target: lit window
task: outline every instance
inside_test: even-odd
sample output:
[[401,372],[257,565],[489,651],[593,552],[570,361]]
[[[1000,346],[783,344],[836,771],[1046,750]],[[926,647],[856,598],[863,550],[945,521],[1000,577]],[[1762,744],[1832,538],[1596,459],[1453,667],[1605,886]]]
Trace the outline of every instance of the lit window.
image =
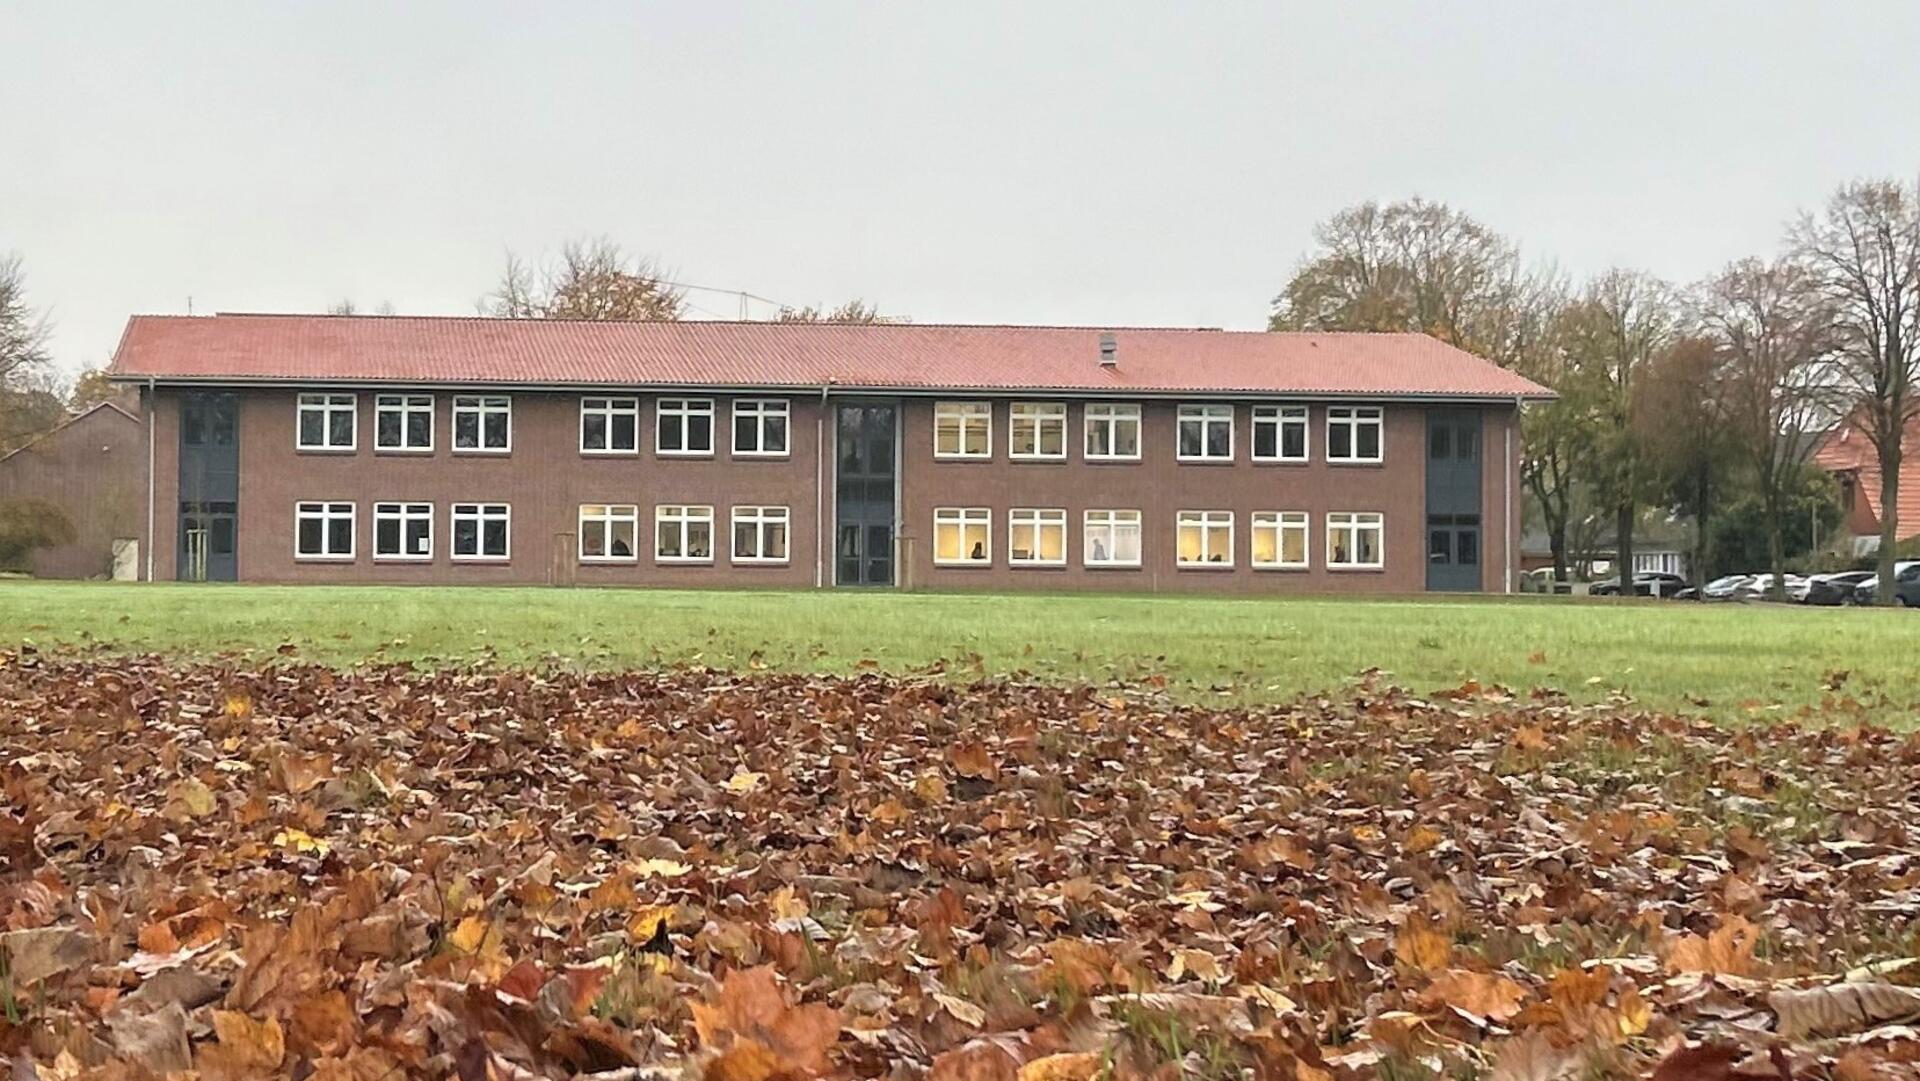
[[739,399],[733,403],[733,452],[738,456],[780,457],[789,454],[789,402],[784,399]]
[[354,557],[355,541],[355,505],[350,502],[298,502],[296,506],[296,557],[303,559],[350,560]]
[[787,563],[789,558],[789,508],[782,506],[737,506],[732,509],[732,560],[736,563]]
[[1010,407],[1010,457],[1016,459],[1043,459],[1060,460],[1066,457],[1066,436],[1067,410],[1064,403],[1013,403]]
[[462,561],[506,561],[510,553],[510,505],[502,503],[454,503],[451,509],[452,533],[452,559]]
[[1308,542],[1309,516],[1303,512],[1254,512],[1250,519],[1252,534],[1251,562],[1254,567],[1291,569],[1304,568],[1309,565]]
[[1382,411],[1380,407],[1348,407],[1334,406],[1327,409],[1327,460],[1341,462],[1378,462],[1382,460]]
[[1008,562],[1012,565],[1062,566],[1066,563],[1065,543],[1066,513],[1063,509],[1016,509],[1009,511],[1009,543]]
[[713,530],[714,512],[712,506],[662,505],[656,507],[656,561],[674,563],[711,562],[713,557]]
[[991,406],[987,403],[961,402],[937,402],[934,413],[934,452],[936,458],[987,458],[991,456]]
[[1383,567],[1383,517],[1380,513],[1335,512],[1327,515],[1327,562],[1330,567],[1378,568]]
[[376,450],[418,452],[429,452],[433,450],[434,398],[431,394],[376,395]]
[[507,453],[511,448],[511,399],[506,396],[488,396],[466,395],[454,397],[452,409],[454,439],[453,446],[456,451],[483,453]]
[[1308,409],[1304,406],[1257,406],[1252,409],[1253,441],[1252,456],[1255,461],[1284,462],[1304,462],[1308,460]]
[[580,451],[585,454],[637,454],[638,399],[630,397],[583,397],[580,401]]
[[1224,511],[1180,511],[1177,517],[1178,531],[1177,564],[1184,567],[1231,567],[1233,563],[1233,513]]
[[1137,510],[1089,510],[1084,513],[1083,561],[1085,565],[1097,567],[1137,567],[1141,565],[1141,513]]
[[1084,456],[1089,460],[1136,460],[1140,459],[1141,409],[1137,404],[1091,404],[1086,407]]
[[1184,461],[1230,461],[1233,456],[1233,407],[1228,405],[1181,405],[1178,410],[1178,435],[1177,458]]
[[375,546],[374,558],[378,560],[400,560],[423,561],[432,559],[433,507],[431,503],[382,502],[374,505]]
[[662,455],[693,456],[711,455],[713,451],[714,402],[710,399],[663,398],[658,400],[656,411],[656,452]]
[[297,450],[354,450],[356,446],[357,395],[351,394],[303,393],[298,396],[297,435]]
[[934,560],[936,564],[955,565],[983,565],[991,563],[991,510],[986,508],[936,508],[934,524]]
[[585,562],[631,562],[637,559],[636,539],[637,535],[638,509],[635,505],[584,504],[579,507],[578,545],[580,561]]

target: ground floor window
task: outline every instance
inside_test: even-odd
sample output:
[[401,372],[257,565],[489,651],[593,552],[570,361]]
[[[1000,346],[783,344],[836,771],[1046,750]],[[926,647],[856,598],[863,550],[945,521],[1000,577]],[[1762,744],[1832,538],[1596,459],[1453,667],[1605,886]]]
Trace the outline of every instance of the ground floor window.
[[1141,513],[1137,510],[1101,510],[1087,510],[1084,517],[1083,564],[1092,567],[1138,567],[1141,563]]
[[467,561],[504,561],[510,557],[510,505],[502,503],[454,503],[452,507],[452,559]]
[[660,562],[711,562],[713,550],[713,527],[714,511],[712,506],[678,505],[658,505],[656,509],[656,560]]
[[782,506],[737,506],[732,509],[732,560],[737,563],[786,563],[789,558],[789,508]]
[[1177,563],[1184,567],[1231,567],[1233,563],[1233,513],[1225,511],[1179,511],[1177,518]]
[[991,510],[987,508],[936,508],[934,525],[934,560],[936,564],[957,565],[978,565],[991,563]]
[[1254,512],[1251,516],[1252,542],[1251,562],[1255,567],[1289,569],[1305,568],[1309,565],[1308,544],[1309,516],[1303,512]]
[[1327,514],[1327,562],[1330,567],[1377,568],[1383,567],[1383,517],[1380,513],[1360,512],[1335,512]]
[[380,502],[374,505],[375,544],[374,555],[376,559],[401,560],[429,560],[432,556],[432,534],[433,504],[427,503]]
[[1015,565],[1060,566],[1066,564],[1065,541],[1066,513],[1064,509],[1016,509],[1009,511],[1009,563]]
[[296,557],[304,559],[332,559],[349,560],[354,557],[355,519],[355,505],[350,502],[298,502],[296,506]]
[[584,504],[579,507],[579,530],[578,535],[579,557],[583,562],[631,562],[637,559],[636,539],[637,535],[638,509],[636,505]]

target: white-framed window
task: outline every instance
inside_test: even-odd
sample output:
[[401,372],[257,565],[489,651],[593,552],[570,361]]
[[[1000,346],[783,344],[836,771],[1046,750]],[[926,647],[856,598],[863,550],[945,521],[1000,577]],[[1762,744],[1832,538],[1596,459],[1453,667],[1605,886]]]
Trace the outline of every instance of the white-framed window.
[[784,564],[789,561],[789,536],[790,510],[784,506],[734,506],[731,512],[732,540],[731,559],[736,563]]
[[948,508],[936,508],[934,515],[934,563],[942,565],[986,565],[991,563],[991,525],[992,513],[989,508]]
[[1255,406],[1252,410],[1253,439],[1252,460],[1266,462],[1305,462],[1309,460],[1308,437],[1308,408],[1302,405],[1283,406]]
[[1141,563],[1142,539],[1142,519],[1140,510],[1089,509],[1084,514],[1083,564],[1090,567],[1139,567]]
[[789,454],[789,425],[790,405],[788,399],[736,399],[733,404],[733,454],[742,457],[783,457]]
[[579,506],[578,525],[578,556],[581,562],[637,562],[637,537],[638,507],[634,505],[606,504],[583,504]]
[[411,561],[430,561],[433,553],[433,504],[422,502],[376,502],[374,506],[374,546],[373,555],[376,560]]
[[632,455],[638,453],[638,428],[639,406],[638,399],[633,397],[607,397],[593,396],[580,398],[580,451],[584,454],[609,455]]
[[1009,457],[1018,460],[1064,460],[1067,456],[1066,440],[1067,410],[1065,403],[1043,403],[1015,402],[1010,405]]
[[296,503],[296,558],[316,560],[353,560],[355,552],[355,504],[350,502],[312,501]]
[[943,459],[985,459],[991,457],[991,434],[992,416],[990,403],[976,402],[936,402],[934,408],[934,456]]
[[1231,461],[1233,457],[1233,405],[1180,405],[1177,414],[1177,461]]
[[1280,569],[1303,569],[1309,566],[1309,515],[1304,512],[1267,512],[1252,512],[1250,517],[1251,537],[1251,564],[1257,568]]
[[714,403],[712,399],[678,398],[660,398],[656,405],[656,453],[668,456],[707,456],[713,453]]
[[434,444],[434,396],[430,394],[376,394],[376,451],[432,452]]
[[1009,540],[1008,563],[1017,566],[1064,566],[1067,561],[1065,544],[1066,530],[1066,513],[1064,509],[1017,508],[1009,510]]
[[351,451],[356,449],[357,431],[357,395],[349,393],[300,393],[297,398],[297,450]]
[[1177,515],[1177,564],[1183,567],[1230,568],[1233,564],[1233,537],[1234,515],[1227,511],[1179,511]]
[[479,453],[509,453],[511,446],[511,397],[503,395],[455,395],[452,404],[453,447],[456,452]]
[[1379,568],[1384,565],[1383,554],[1384,527],[1382,514],[1371,512],[1333,512],[1326,515],[1327,549],[1326,559],[1328,567],[1363,568]]
[[451,507],[452,544],[451,559],[458,561],[507,561],[510,557],[510,505],[503,503],[453,503]]
[[656,510],[656,561],[664,563],[710,563],[713,558],[713,540],[714,508],[710,505],[657,505]]
[[1378,462],[1382,461],[1383,439],[1382,409],[1377,406],[1330,406],[1327,410],[1327,460],[1331,462]]
[[1138,404],[1094,403],[1086,406],[1084,456],[1088,461],[1138,461],[1141,456],[1141,408]]

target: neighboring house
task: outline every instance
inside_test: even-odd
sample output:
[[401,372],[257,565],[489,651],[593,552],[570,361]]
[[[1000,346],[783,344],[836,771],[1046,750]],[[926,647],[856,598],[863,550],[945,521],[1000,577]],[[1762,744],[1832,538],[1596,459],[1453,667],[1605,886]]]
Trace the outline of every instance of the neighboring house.
[[135,399],[102,402],[82,411],[0,459],[0,502],[31,499],[45,501],[60,509],[76,532],[71,543],[40,549],[31,555],[31,573],[44,578],[87,578],[112,576],[118,558],[121,575],[131,577],[138,564],[137,541],[144,531],[147,438]]
[[[1853,556],[1866,555],[1878,550],[1882,517],[1880,507],[1881,472],[1876,449],[1866,433],[1849,420],[1843,420],[1823,435],[1810,460],[1833,476],[1840,490],[1840,501],[1845,513],[1841,527],[1848,539],[1844,542]],[[1904,542],[1920,534],[1920,416],[1910,420],[1904,433],[1897,522],[1897,539]]]
[[[1637,532],[1634,537],[1634,573],[1667,573],[1691,577],[1688,552],[1689,539],[1680,523],[1671,523],[1669,528],[1648,527],[1645,533]],[[1579,577],[1578,559],[1584,556],[1588,561],[1587,576],[1595,578],[1609,578],[1615,576],[1614,563],[1618,557],[1617,541],[1611,530],[1598,537],[1583,553],[1569,553],[1570,572]],[[1545,531],[1529,529],[1522,537],[1521,568],[1526,571],[1553,567],[1550,539]]]
[[1429,336],[996,326],[520,321],[474,318],[224,315],[132,318],[109,374],[141,389],[155,427],[152,576],[282,582],[503,583],[1219,591],[1234,592],[1508,590],[1516,573],[1518,405],[1549,391]]

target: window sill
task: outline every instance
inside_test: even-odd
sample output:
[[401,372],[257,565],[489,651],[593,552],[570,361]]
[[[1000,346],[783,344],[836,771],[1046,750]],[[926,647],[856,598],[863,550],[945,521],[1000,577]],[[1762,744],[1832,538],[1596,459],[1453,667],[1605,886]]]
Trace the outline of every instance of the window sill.
[[656,555],[654,561],[656,565],[669,566],[711,566],[715,564],[712,557],[666,557]]
[[1038,570],[1045,571],[1052,570],[1056,571],[1067,569],[1068,565],[1064,560],[1056,562],[1010,560],[1008,564],[1011,569],[1018,570]]
[[434,447],[416,448],[388,447],[375,447],[374,452],[376,456],[409,457],[424,457],[431,456],[434,452]]
[[1325,463],[1334,467],[1347,467],[1378,468],[1385,464],[1383,459],[1348,459],[1328,458]]
[[1311,465],[1312,461],[1308,458],[1265,458],[1255,457],[1251,459],[1251,464],[1258,466],[1271,467],[1275,466],[1290,467],[1301,467]]
[[1309,572],[1312,568],[1310,564],[1253,564],[1251,568],[1256,572],[1269,573],[1284,573],[1297,574]]
[[296,453],[303,455],[332,456],[351,456],[357,453],[357,447],[302,447],[296,446]]
[[977,455],[945,455],[937,453],[932,457],[935,462],[964,463],[989,463],[993,461],[993,457],[989,454]]
[[432,562],[433,558],[431,554],[425,555],[378,555],[372,556],[372,561],[376,563],[417,564],[427,564]]
[[1176,464],[1187,465],[1220,466],[1230,466],[1237,463],[1236,459],[1229,457],[1210,457],[1200,458],[1176,456]]
[[455,447],[451,453],[456,456],[491,457],[505,457],[511,455],[511,448],[463,448]]
[[756,567],[786,567],[791,565],[791,559],[749,558],[740,558],[736,557],[730,561],[733,566]]
[[1093,563],[1089,562],[1082,565],[1085,570],[1100,572],[1121,571],[1140,571],[1143,565],[1139,563]]
[[1057,455],[1016,455],[1010,454],[1008,460],[1013,463],[1024,464],[1067,464],[1068,458],[1065,454]]
[[991,560],[969,561],[945,561],[936,559],[933,564],[936,568],[949,569],[971,569],[980,570],[991,569],[993,565]]
[[1341,573],[1382,573],[1385,569],[1384,564],[1363,565],[1355,564],[1338,564],[1328,563],[1325,569],[1330,572]]
[[677,451],[656,449],[655,457],[665,459],[690,460],[711,460],[716,456],[710,451]]
[[578,556],[578,560],[581,565],[634,565],[638,563],[638,557],[608,557],[586,556]]
[[637,448],[631,449],[616,449],[608,450],[583,448],[579,452],[581,456],[585,457],[638,458],[640,453]]
[[1232,563],[1176,563],[1176,569],[1180,571],[1231,572],[1237,569],[1236,565]]
[[792,456],[790,451],[776,452],[767,452],[735,450],[731,452],[731,457],[737,460],[768,461],[776,461],[789,460]]
[[510,556],[465,556],[455,555],[450,557],[450,562],[465,564],[504,566],[511,562]]
[[1084,463],[1094,465],[1139,465],[1143,458],[1137,455],[1129,457],[1115,456],[1103,456],[1087,455],[1082,458]]
[[349,564],[356,562],[356,557],[350,554],[344,555],[304,555],[296,554],[295,558],[296,562],[314,563]]

